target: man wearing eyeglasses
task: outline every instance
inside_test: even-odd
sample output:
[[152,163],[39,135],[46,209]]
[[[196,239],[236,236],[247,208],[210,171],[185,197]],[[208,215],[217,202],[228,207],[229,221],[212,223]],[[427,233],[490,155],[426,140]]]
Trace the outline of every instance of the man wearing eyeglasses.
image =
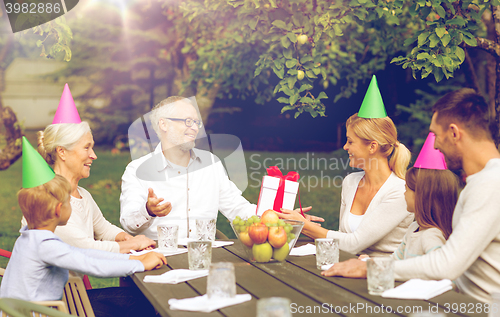
[[120,221],[124,229],[132,234],[143,234],[152,239],[157,239],[157,225],[162,224],[177,224],[179,228],[179,238],[191,238],[196,234],[195,218],[216,218],[219,209],[230,221],[238,215],[243,218],[256,214],[256,206],[250,203],[241,195],[241,191],[228,178],[221,162],[210,152],[194,148],[196,138],[202,125],[197,111],[189,99],[178,97],[169,97],[154,107],[151,113],[151,123],[160,140],[154,152],[133,161],[128,165],[122,178],[122,191],[120,199],[121,208]]

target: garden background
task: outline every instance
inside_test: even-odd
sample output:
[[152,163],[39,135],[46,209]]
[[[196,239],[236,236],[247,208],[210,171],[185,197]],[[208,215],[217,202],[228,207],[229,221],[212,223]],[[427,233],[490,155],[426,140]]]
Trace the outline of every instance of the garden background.
[[[348,159],[342,148],[345,141],[345,120],[358,110],[371,77],[375,74],[389,115],[397,125],[399,138],[414,154],[418,152],[428,132],[432,104],[446,92],[462,87],[472,87],[484,95],[490,105],[492,122],[498,122],[500,109],[500,47],[500,0],[339,0],[333,1],[307,0],[80,0],[65,0],[73,7],[67,14],[44,24],[13,34],[5,5],[0,12],[0,215],[0,248],[11,250],[18,233],[21,215],[15,195],[21,184],[21,135],[26,134],[32,145],[36,144],[35,132],[50,123],[65,82],[69,83],[82,119],[90,123],[96,143],[97,161],[93,164],[90,178],[79,183],[91,192],[106,218],[119,226],[119,197],[121,176],[130,159],[127,135],[129,125],[163,99],[171,95],[195,96],[208,134],[232,134],[240,139],[245,154],[249,185],[243,194],[250,202],[257,203],[259,190],[255,180],[262,178],[268,165],[279,165],[280,160],[310,163],[307,167],[283,166],[284,172],[297,170],[303,182],[300,190],[302,206],[313,206],[311,213],[326,218],[326,228],[337,229],[341,179],[353,170],[346,166]],[[217,226],[227,234],[232,235],[226,219],[220,215]],[[117,279],[92,280],[94,287],[117,284]],[[329,163],[320,167],[311,163],[319,159]],[[0,258],[0,266],[6,266],[6,260]]]

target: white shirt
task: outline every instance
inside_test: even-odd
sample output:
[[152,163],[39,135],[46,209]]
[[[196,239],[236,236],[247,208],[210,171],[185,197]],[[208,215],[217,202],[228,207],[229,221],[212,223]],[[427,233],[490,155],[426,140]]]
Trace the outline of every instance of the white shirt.
[[355,232],[356,230],[359,226],[363,219],[364,215],[355,215],[350,212],[349,213],[349,218],[348,220],[351,231],[351,232]]
[[339,239],[339,246],[341,250],[355,254],[367,254],[370,256],[390,256],[397,248],[401,242],[409,226],[413,221],[414,215],[406,210],[406,203],[404,197],[405,185],[405,181],[399,178],[392,172],[388,178],[372,199],[357,230],[353,232],[350,227],[348,221],[350,212],[358,186],[364,175],[364,171],[360,172],[352,173],[345,177],[342,186],[341,201],[339,223],[339,231],[330,230],[327,234],[327,238]]
[[[184,238],[195,234],[195,218],[216,218],[219,211],[231,221],[237,216],[248,217],[256,214],[256,205],[249,203],[242,195],[241,191],[230,181],[220,160],[210,152],[197,149],[191,150],[191,160],[187,167],[175,167],[166,160],[162,152],[160,143],[153,152],[129,163],[122,177],[122,192],[120,198],[121,211],[120,221],[124,229],[131,234],[143,234],[152,239],[157,239],[157,224],[179,224],[179,238]],[[171,202],[172,210],[166,217],[151,217],[146,210],[148,188],[152,188],[158,198],[164,198],[164,202]]]
[[452,223],[453,231],[444,245],[435,251],[422,256],[401,261],[395,261],[395,278],[399,280],[405,280],[413,278],[428,279],[454,279],[460,291],[484,302],[491,301],[491,293],[500,291],[500,197],[499,193],[500,183],[500,159],[491,159],[482,170],[467,177],[466,185],[460,194],[453,214]]

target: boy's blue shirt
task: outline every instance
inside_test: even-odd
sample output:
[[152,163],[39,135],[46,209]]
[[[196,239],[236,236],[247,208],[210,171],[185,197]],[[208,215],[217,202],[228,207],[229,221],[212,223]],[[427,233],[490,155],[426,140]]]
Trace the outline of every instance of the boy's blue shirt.
[[65,243],[50,230],[28,230],[26,225],[20,231],[21,235],[16,241],[0,287],[0,297],[6,297],[34,301],[58,300],[62,299],[64,287],[68,280],[68,270],[100,277],[113,277],[129,275],[137,272],[144,271],[144,267],[140,261],[134,261],[128,260],[130,255],[107,252],[93,249],[82,249],[71,246]]

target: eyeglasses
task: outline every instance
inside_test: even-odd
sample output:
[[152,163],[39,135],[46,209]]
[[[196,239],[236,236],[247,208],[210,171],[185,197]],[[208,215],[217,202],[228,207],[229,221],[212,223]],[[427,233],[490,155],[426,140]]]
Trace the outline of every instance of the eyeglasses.
[[201,128],[203,125],[202,121],[198,120],[194,120],[189,118],[184,119],[176,118],[164,118],[174,121],[184,121],[185,125],[188,127],[192,127],[195,123],[198,128]]

